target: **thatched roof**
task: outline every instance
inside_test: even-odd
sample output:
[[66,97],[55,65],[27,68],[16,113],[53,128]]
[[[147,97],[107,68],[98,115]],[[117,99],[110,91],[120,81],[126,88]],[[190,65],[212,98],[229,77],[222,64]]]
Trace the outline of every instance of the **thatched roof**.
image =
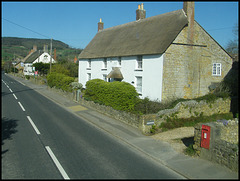
[[106,29],[98,32],[92,40],[82,52],[79,56],[79,59],[99,58],[124,56],[143,55],[160,54],[164,53],[180,32],[188,23],[187,17],[182,9],[175,11],[147,18]]
[[119,68],[120,67],[112,67],[112,71],[107,75],[107,78],[113,78],[120,79],[124,79],[122,74]]

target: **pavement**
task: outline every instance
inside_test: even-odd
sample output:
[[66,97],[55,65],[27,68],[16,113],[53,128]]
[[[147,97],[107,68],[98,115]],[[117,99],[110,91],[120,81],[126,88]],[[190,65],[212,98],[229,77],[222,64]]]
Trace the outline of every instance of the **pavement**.
[[197,157],[193,157],[185,155],[174,150],[169,143],[159,140],[157,140],[152,137],[143,135],[140,130],[105,115],[90,107],[85,106],[78,102],[71,100],[57,92],[53,90],[45,85],[38,85],[31,81],[27,80],[8,74],[8,75],[24,85],[29,87],[33,89],[44,96],[50,99],[67,110],[78,116],[91,124],[95,125],[96,128],[101,129],[113,136],[121,140],[130,146],[149,156],[150,158],[155,160],[159,162],[178,173],[184,177],[188,179],[238,179],[238,172],[235,172],[226,167]]

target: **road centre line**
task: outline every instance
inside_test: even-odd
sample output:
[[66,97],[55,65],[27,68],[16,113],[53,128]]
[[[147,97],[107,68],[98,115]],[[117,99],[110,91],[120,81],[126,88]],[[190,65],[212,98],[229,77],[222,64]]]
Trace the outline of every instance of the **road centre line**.
[[52,159],[57,167],[61,174],[65,180],[67,179],[71,179],[69,177],[61,165],[57,159],[49,146],[45,146],[46,149]]
[[10,92],[14,92],[10,89],[9,87]]
[[27,116],[28,119],[35,131],[39,136],[40,133],[38,129],[32,120],[30,116]]
[[14,93],[13,94],[13,96],[16,98],[14,99],[18,99]]
[[19,101],[18,103],[22,109],[24,112],[25,110],[21,103]]

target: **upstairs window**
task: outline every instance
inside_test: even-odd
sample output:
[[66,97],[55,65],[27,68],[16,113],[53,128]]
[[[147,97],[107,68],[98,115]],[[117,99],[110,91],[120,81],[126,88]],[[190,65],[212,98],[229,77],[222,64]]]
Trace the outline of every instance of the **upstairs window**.
[[87,64],[87,68],[90,69],[91,69],[91,59],[89,59]]
[[137,69],[142,69],[142,56],[137,56]]
[[103,69],[107,69],[107,60],[108,59],[104,58],[103,63]]
[[118,65],[121,66],[121,57],[118,57]]
[[213,63],[212,71],[212,75],[215,76],[221,76],[221,63]]

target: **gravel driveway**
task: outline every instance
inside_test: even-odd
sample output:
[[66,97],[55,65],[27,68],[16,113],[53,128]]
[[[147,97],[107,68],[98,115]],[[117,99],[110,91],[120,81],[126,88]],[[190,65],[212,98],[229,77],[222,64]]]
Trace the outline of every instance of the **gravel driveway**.
[[177,152],[184,153],[184,149],[185,149],[191,144],[193,144],[194,131],[194,127],[179,127],[181,128],[177,128],[164,132],[153,135],[151,137],[157,140],[159,140],[167,142],[174,148]]

